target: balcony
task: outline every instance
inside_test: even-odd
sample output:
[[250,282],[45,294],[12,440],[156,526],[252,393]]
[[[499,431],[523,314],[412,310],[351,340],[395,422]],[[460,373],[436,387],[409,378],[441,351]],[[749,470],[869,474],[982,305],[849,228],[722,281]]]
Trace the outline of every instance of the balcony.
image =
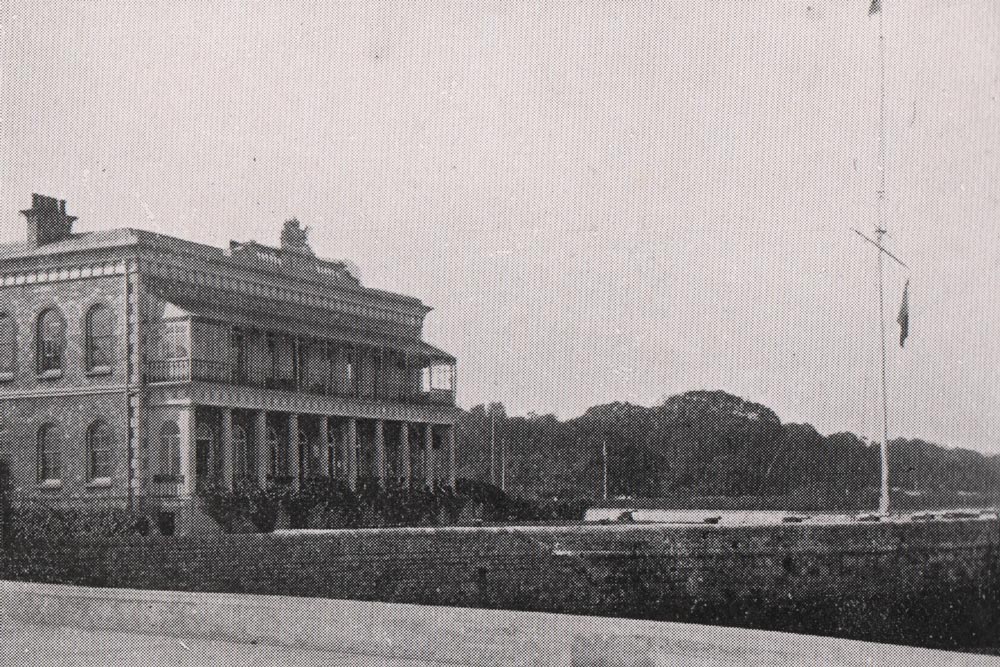
[[298,379],[269,377],[261,379],[252,378],[243,370],[231,368],[229,363],[211,360],[182,358],[165,360],[150,360],[145,363],[145,381],[152,384],[161,383],[208,382],[240,386],[258,387],[273,391],[308,394],[419,405],[455,406],[455,393],[452,389],[414,385],[408,388],[397,383],[390,386],[383,386],[376,380],[374,391],[359,392],[356,386],[347,385],[332,378],[327,379],[303,378]]
[[172,359],[168,360],[147,361],[145,377],[149,383],[166,382],[185,382],[195,380],[217,382],[230,382],[232,378],[226,363],[216,361],[193,359]]

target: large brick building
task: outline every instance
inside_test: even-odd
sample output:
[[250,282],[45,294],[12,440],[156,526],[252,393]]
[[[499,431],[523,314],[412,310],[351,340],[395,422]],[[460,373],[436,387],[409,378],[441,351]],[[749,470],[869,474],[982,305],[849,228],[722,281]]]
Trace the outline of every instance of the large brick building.
[[308,474],[334,475],[353,485],[363,476],[455,484],[455,358],[422,341],[422,323],[430,309],[414,298],[362,286],[353,265],[316,258],[298,221],[285,222],[280,247],[234,242],[224,250],[132,228],[75,234],[64,202],[36,194],[26,211],[27,242],[0,246],[0,455],[9,461],[15,494],[21,498],[82,505],[101,502],[133,507],[169,525],[175,516],[185,522],[199,487],[207,483],[233,485],[243,479],[295,486]]

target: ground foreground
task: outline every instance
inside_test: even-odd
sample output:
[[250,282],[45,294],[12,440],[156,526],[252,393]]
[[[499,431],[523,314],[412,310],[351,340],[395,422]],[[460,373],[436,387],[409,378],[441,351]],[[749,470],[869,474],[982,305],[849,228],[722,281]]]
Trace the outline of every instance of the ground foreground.
[[87,630],[76,628],[14,624],[3,624],[4,641],[0,648],[0,664],[12,667],[34,665],[44,665],[56,667],[103,667],[107,665],[168,665],[180,667],[209,665],[261,667],[290,664],[306,666],[407,667],[424,667],[440,664],[421,660],[396,660],[378,656],[338,654],[318,649],[284,647],[190,637],[180,638],[170,636]]
[[714,665],[948,665],[971,667],[1000,664],[995,657],[755,630],[552,614],[268,596],[103,589],[0,581],[0,665],[103,665],[146,664],[195,665],[387,665],[391,667],[437,665],[519,665],[593,667],[650,667],[663,664]]

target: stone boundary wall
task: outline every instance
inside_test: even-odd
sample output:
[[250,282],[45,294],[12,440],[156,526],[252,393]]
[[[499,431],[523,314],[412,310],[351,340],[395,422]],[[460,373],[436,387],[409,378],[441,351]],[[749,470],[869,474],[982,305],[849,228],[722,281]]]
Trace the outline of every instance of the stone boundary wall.
[[930,665],[975,667],[994,663],[992,658],[914,648],[762,631],[550,614],[266,596],[102,589],[0,581],[0,625],[55,625],[97,631],[108,631],[312,649],[369,662],[373,659],[413,659],[441,665],[477,665],[607,667],[642,667],[665,664],[756,664],[779,665],[821,664],[836,666],[887,665]]
[[49,544],[45,551],[23,552],[7,562],[20,579],[109,587],[282,595],[615,616],[765,628],[939,647],[995,646],[1000,635],[999,528],[996,520],[898,524],[800,525],[753,527],[699,526],[602,526],[406,529],[280,532],[276,534],[142,538]]

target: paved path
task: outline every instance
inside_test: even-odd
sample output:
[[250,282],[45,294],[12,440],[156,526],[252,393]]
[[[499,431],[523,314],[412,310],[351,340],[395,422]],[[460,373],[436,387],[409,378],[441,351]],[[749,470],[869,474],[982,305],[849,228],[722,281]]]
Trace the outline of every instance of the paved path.
[[159,665],[199,667],[205,665],[236,666],[253,666],[300,665],[310,667],[329,666],[386,667],[428,667],[439,663],[410,660],[390,660],[383,657],[332,654],[324,651],[244,644],[202,639],[184,639],[117,632],[91,631],[67,627],[3,624],[0,628],[0,666],[13,667],[42,665],[57,667],[87,667]]

